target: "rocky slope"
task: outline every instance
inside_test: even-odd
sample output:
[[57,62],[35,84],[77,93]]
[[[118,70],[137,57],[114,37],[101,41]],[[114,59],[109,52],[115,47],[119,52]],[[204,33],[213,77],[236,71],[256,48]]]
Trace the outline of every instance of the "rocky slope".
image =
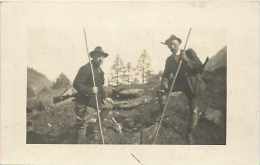
[[[170,98],[170,103],[164,117],[156,142],[156,144],[225,144],[226,130],[226,64],[227,48],[225,47],[209,60],[205,67],[204,71],[200,74],[197,92],[196,102],[198,106],[200,117],[197,125],[191,135],[192,141],[187,137],[190,130],[192,112],[190,111],[188,101],[185,95],[180,92],[173,93]],[[105,143],[110,144],[151,144],[156,130],[161,112],[161,110],[156,93],[160,81],[159,77],[156,77],[146,85],[136,85],[118,90],[107,89],[109,96],[113,97],[114,101],[114,109],[108,108],[104,114],[103,128],[105,139]],[[63,93],[65,88],[59,88],[55,89],[46,89],[40,92],[32,104],[28,102],[27,107],[30,111],[27,115],[27,121],[31,121],[28,125],[27,143],[68,143],[70,144],[77,143],[78,136],[74,125],[76,117],[73,111],[74,103],[71,99],[57,104],[52,103],[53,97]],[[92,122],[96,120],[96,111],[92,109],[88,111],[88,116],[89,124],[86,136],[81,143],[91,144],[100,143],[100,138],[95,130],[97,125]],[[42,105],[49,108],[41,108]]]
[[39,92],[44,88],[48,88],[52,86],[52,83],[46,76],[32,68],[27,68],[27,89],[28,95],[29,97],[33,96]]

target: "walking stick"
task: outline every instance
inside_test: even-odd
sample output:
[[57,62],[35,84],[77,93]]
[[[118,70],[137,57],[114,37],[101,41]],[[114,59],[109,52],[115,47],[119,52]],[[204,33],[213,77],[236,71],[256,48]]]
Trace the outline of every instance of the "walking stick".
[[[159,124],[156,130],[153,140],[153,144],[156,143],[157,138],[161,125],[163,118],[167,109],[168,103],[169,103],[169,99],[171,94],[171,92],[173,89],[178,75],[182,65],[183,60],[184,59],[180,58],[179,64],[175,75],[169,91],[167,98],[167,100],[164,106],[163,111],[160,118]],[[187,35],[186,40],[183,51],[185,51],[188,41],[191,31],[191,28],[190,28]]]
[[[97,93],[95,93],[96,108],[97,112],[98,120],[99,128],[102,141],[102,144],[105,144],[104,139],[103,133],[101,120],[100,115],[100,111],[99,106]],[[90,57],[88,48],[87,39],[85,28],[83,28],[84,36],[86,47],[86,49],[90,65],[91,69],[93,83],[94,87],[96,87],[95,78],[93,70],[93,66],[91,61],[91,57]]]

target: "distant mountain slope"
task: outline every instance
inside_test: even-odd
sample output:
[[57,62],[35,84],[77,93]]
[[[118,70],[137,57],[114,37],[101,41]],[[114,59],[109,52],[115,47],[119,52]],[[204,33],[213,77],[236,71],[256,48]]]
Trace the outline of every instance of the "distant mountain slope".
[[71,83],[67,76],[63,73],[61,73],[56,80],[52,87],[54,89],[63,88],[67,88],[71,86]]
[[48,88],[52,86],[52,82],[43,74],[39,72],[32,68],[27,68],[27,88],[29,88],[31,92],[32,90],[34,94],[38,94],[43,88]]

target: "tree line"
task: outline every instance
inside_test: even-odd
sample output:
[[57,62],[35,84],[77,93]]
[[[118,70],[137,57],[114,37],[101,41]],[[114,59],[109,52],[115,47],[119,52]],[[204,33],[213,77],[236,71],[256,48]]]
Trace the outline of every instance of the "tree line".
[[134,65],[130,62],[124,63],[124,62],[120,56],[121,55],[117,55],[113,63],[111,68],[111,72],[108,78],[108,85],[110,86],[114,86],[116,87],[120,85],[125,85],[138,84],[143,83],[141,84],[147,83],[148,79],[150,78],[152,74],[151,63],[151,59],[147,51],[143,50],[138,59],[136,65]]

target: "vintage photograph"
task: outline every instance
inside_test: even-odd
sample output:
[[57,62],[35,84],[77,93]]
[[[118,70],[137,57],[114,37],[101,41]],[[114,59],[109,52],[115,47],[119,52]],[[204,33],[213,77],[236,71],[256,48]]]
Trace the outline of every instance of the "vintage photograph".
[[[166,3],[125,3],[86,3],[78,5],[66,5],[38,4],[29,9],[42,19],[35,19],[31,15],[33,21],[29,23],[26,30],[27,74],[26,117],[26,144],[93,144],[178,145],[226,145],[227,83],[227,29],[216,26],[198,26],[203,20],[198,19],[188,22],[186,16],[182,16],[179,10]],[[74,12],[69,12],[72,8]]]

